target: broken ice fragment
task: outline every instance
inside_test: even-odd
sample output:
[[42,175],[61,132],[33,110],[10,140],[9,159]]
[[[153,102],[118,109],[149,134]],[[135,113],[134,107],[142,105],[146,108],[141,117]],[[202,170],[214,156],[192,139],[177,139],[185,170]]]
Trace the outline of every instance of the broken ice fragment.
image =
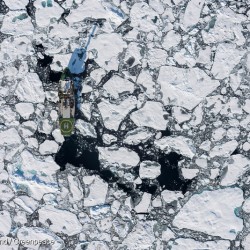
[[140,178],[143,179],[147,178],[150,179],[154,179],[160,175],[161,171],[161,165],[159,163],[152,161],[143,161],[142,163],[141,161],[139,172]]
[[165,130],[168,122],[164,117],[165,113],[163,107],[163,105],[159,102],[148,101],[142,108],[137,111],[133,112],[130,117],[131,117],[132,121],[138,126],[142,126],[149,127],[153,128],[157,130]]
[[[89,192],[87,196],[84,199],[84,206],[92,206],[101,205],[105,203],[107,193],[108,189],[108,184],[103,181],[99,176],[92,176],[93,178],[91,182],[88,187],[89,188]],[[85,183],[85,180],[84,181]]]
[[220,85],[217,80],[213,80],[202,70],[198,68],[193,68],[187,69],[169,66],[161,66],[159,74],[157,81],[161,86],[161,90],[163,93],[163,101],[165,105],[174,105],[183,107],[189,110],[191,110],[195,107],[209,94],[213,91]]
[[171,136],[167,137],[164,137],[155,141],[155,146],[168,153],[171,152],[175,152],[183,155],[189,158],[193,158],[193,157],[195,154],[196,150],[195,148],[192,140],[188,138],[186,138],[182,136]]
[[79,221],[76,215],[73,213],[66,210],[58,209],[50,205],[47,205],[38,210],[39,217],[39,221],[44,225],[50,228],[53,232],[58,233],[62,233],[66,234],[70,236],[80,233],[82,229],[82,226]]
[[183,207],[173,220],[173,225],[181,229],[185,228],[193,230],[202,232],[214,236],[220,236],[221,238],[228,239],[232,240],[236,238],[238,233],[243,229],[243,221],[238,216],[237,218],[234,212],[234,209],[241,206],[243,201],[243,193],[241,189],[237,188],[227,188],[210,191],[204,191],[199,194],[194,194],[190,199]]
[[134,167],[139,163],[140,159],[137,153],[127,148],[123,147],[118,148],[114,147],[98,147],[100,161],[101,161],[108,164],[117,164],[122,167]]

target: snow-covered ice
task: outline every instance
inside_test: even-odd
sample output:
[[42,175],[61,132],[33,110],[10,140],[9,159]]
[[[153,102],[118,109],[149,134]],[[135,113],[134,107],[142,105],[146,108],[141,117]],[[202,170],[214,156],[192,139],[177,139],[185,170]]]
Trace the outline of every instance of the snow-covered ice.
[[241,189],[237,188],[227,188],[210,191],[204,191],[199,194],[194,194],[177,215],[173,221],[173,225],[181,229],[185,228],[197,231],[203,232],[209,235],[218,236],[225,239],[234,240],[239,232],[243,229],[243,222],[241,218],[237,217],[235,213],[235,209],[239,208],[242,204],[243,200],[243,193]]

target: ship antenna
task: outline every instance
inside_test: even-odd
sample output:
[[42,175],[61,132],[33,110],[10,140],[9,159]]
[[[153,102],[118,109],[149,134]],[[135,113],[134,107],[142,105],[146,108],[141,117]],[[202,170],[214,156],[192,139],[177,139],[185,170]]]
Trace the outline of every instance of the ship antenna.
[[84,39],[80,47],[83,48],[84,48],[85,52],[86,51],[90,43],[91,39],[94,35],[97,25],[96,21],[93,25],[92,30],[89,35],[88,38],[88,39],[85,45],[84,44]]

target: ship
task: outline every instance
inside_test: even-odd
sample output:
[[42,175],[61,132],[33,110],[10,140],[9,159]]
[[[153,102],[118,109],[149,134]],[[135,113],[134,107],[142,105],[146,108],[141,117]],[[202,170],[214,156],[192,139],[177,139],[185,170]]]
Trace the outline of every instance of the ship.
[[79,48],[75,49],[72,55],[67,68],[65,68],[63,73],[59,82],[58,97],[59,95],[59,125],[61,133],[64,137],[68,137],[73,134],[74,130],[75,120],[75,109],[79,106],[81,93],[79,84],[77,84],[77,76],[80,76],[85,70],[85,65],[87,58],[87,49],[90,43],[91,38],[93,37],[97,26],[101,25],[101,23],[106,20],[99,19],[93,21],[94,22],[91,33],[89,35],[86,42],[83,42]]
[[69,136],[73,133],[74,129],[75,117],[75,103],[74,86],[73,82],[70,78],[66,78],[59,81],[59,88],[58,92],[59,98],[59,124],[61,132],[63,136]]

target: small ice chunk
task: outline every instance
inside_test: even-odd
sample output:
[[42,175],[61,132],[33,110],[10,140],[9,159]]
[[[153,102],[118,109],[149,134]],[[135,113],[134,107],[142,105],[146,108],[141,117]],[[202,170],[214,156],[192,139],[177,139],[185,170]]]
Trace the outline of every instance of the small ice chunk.
[[237,180],[247,171],[250,169],[250,160],[242,155],[240,154],[235,154],[237,155],[232,155],[225,163],[223,166],[224,169],[226,169],[226,173],[223,177],[221,181],[221,185],[223,186],[227,186],[236,184]]
[[15,93],[19,100],[25,102],[39,103],[43,103],[45,99],[45,92],[44,94],[42,83],[36,73],[27,73],[27,75],[19,82],[17,87],[15,91]]
[[53,245],[51,244],[48,245],[52,246],[51,245],[53,246],[53,249],[57,250],[65,248],[64,241],[55,234],[48,230],[43,228],[37,227],[22,227],[18,229],[17,234],[17,238],[24,241],[24,247],[26,247],[33,250],[38,250],[42,248],[42,245],[38,243],[39,244],[32,244],[32,248],[31,249],[31,244],[28,244],[28,242],[34,242],[34,240],[41,241],[41,242],[46,240],[48,242],[54,242]]
[[39,148],[39,152],[43,155],[52,154],[57,152],[58,150],[58,144],[54,141],[50,140],[46,140],[41,144],[40,144]]
[[108,184],[103,181],[99,176],[93,176],[94,178],[92,182],[89,186],[89,192],[87,196],[87,197],[84,198],[84,206],[88,207],[89,206],[93,206],[100,205],[104,204],[106,200],[106,196],[108,191]]
[[225,239],[234,240],[239,232],[243,229],[243,220],[235,215],[235,209],[241,206],[243,201],[243,193],[241,189],[237,188],[226,188],[210,191],[203,191],[202,193],[194,194],[175,217],[173,221],[173,226],[177,227],[181,229],[185,228],[201,232],[214,236],[218,236]]
[[96,138],[97,136],[95,129],[93,125],[89,123],[84,121],[85,120],[78,119],[76,122],[75,126],[76,128],[80,133],[80,134],[84,136]]
[[112,164],[117,164],[122,167],[133,167],[137,166],[140,161],[140,159],[137,153],[127,148],[123,147],[118,148],[111,146],[113,147],[98,147],[99,155],[99,160],[105,163]]
[[147,213],[151,202],[151,197],[152,195],[148,193],[145,192],[145,194],[144,192],[142,198],[140,202],[134,209],[137,213]]
[[203,142],[202,143],[199,148],[203,150],[208,152],[209,151],[210,151],[211,146],[211,142],[207,140]]
[[232,140],[232,141],[225,142],[225,143],[214,146],[210,151],[209,156],[212,158],[217,156],[218,157],[227,157],[231,155],[237,147],[238,146],[238,142],[236,140]]
[[149,129],[145,128],[139,128],[132,130],[128,132],[125,136],[124,143],[126,144],[133,145],[137,145],[141,143],[143,143],[150,139],[154,134],[154,133],[149,131]]
[[164,202],[166,203],[170,203],[179,199],[179,198],[183,198],[184,197],[182,193],[183,192],[177,191],[175,191],[165,190],[161,192],[161,196]]
[[184,122],[189,120],[191,117],[191,115],[190,114],[185,112],[182,108],[178,107],[173,107],[172,112],[173,110],[173,115],[177,122],[180,124]]
[[33,24],[32,24],[30,16],[23,10],[16,10],[14,11],[10,11],[6,14],[4,16],[2,25],[1,30],[2,33],[11,35],[18,36],[25,35],[25,36],[33,34],[34,28]]
[[245,142],[242,147],[244,151],[249,151],[250,149],[250,143],[249,142]]
[[207,167],[207,159],[204,157],[200,157],[195,160],[196,165],[200,167],[201,168],[202,168],[206,169]]
[[117,139],[114,135],[108,134],[103,134],[102,138],[104,143],[108,145],[110,145],[112,143],[117,141]]
[[186,250],[184,249],[193,250],[203,250],[207,249],[212,250],[229,250],[230,248],[230,241],[224,240],[206,241],[203,242],[199,241],[189,238],[178,238],[175,242],[174,244],[170,244],[172,245],[171,249],[174,250]]
[[16,129],[15,128],[11,128],[0,132],[0,145],[5,146],[11,146],[16,145],[21,143],[21,139]]
[[242,208],[245,213],[250,213],[250,197],[248,197],[244,202]]
[[160,16],[145,2],[136,2],[132,7],[131,12],[130,10],[131,26],[133,27],[140,30],[141,31],[148,32],[153,31],[157,31],[159,26],[162,23],[161,20]]
[[162,240],[168,242],[170,239],[174,239],[175,238],[175,234],[168,228],[166,230],[162,232]]
[[197,176],[198,172],[199,174],[199,169],[198,169],[182,168],[181,170],[182,176],[186,179],[192,179]]
[[119,95],[123,93],[133,93],[134,89],[134,85],[132,82],[117,75],[113,75],[103,86],[103,87],[111,96],[115,98],[119,98]]
[[172,47],[175,47],[180,43],[181,39],[181,35],[175,31],[174,30],[170,30],[166,35],[163,40],[162,47],[163,45],[163,48],[168,50],[169,49]]
[[29,119],[30,115],[34,112],[34,107],[32,103],[19,103],[15,105],[17,112],[25,119]]
[[158,177],[161,173],[161,165],[159,163],[152,161],[143,161],[142,163],[141,161],[139,172],[140,178],[143,179],[147,178],[150,179],[154,179]]
[[64,142],[64,138],[62,134],[61,133],[60,129],[55,129],[52,133],[52,135],[57,143],[63,143]]
[[52,18],[59,19],[63,13],[63,9],[58,3],[53,0],[49,0],[51,1],[36,1],[34,2],[34,6],[36,9],[35,16],[36,20],[36,24],[40,27],[45,27],[49,25]]
[[237,49],[235,44],[233,43],[224,43],[218,45],[212,69],[211,68],[211,73],[213,74],[215,78],[220,80],[225,78],[229,76],[229,75],[233,69],[240,61],[245,52],[244,50]]
[[163,99],[164,105],[174,105],[186,108],[186,109],[191,110],[197,106],[205,97],[213,91],[220,85],[219,81],[213,80],[202,70],[198,68],[187,68],[189,69],[175,67],[171,66],[163,66],[160,68],[159,75],[157,81],[161,86],[161,90],[163,94]]
[[153,128],[157,130],[165,130],[168,122],[164,117],[165,113],[166,114],[164,110],[163,105],[159,102],[148,101],[142,108],[137,111],[133,112],[130,116],[130,117],[134,123],[138,126],[142,126],[149,127]]
[[98,104],[98,107],[102,116],[105,127],[109,129],[117,131],[119,127],[120,124],[129,112],[136,107],[137,101],[135,97],[131,96],[122,101],[119,105],[113,104],[112,104],[106,100],[103,101]]
[[[96,39],[93,39],[90,44],[90,49],[95,49],[97,52],[98,57],[95,60],[99,66],[100,65],[103,68],[108,71],[113,70],[118,70],[119,63],[119,59],[118,58],[120,53],[127,47],[127,43],[123,40],[121,35],[117,33],[111,33],[107,34],[103,33],[97,36]],[[86,10],[82,11],[86,13]]]
[[12,222],[10,214],[8,211],[0,211],[0,234],[4,236],[8,235],[10,233]]
[[181,136],[170,136],[166,137],[162,137],[161,139],[157,140],[155,140],[155,146],[167,152],[169,152],[173,151],[179,154],[181,154],[187,157],[192,159],[194,157],[196,150],[192,140],[188,138]]
[[6,202],[13,198],[15,194],[14,193],[10,187],[4,184],[0,183],[0,199],[2,202]]
[[76,202],[82,200],[83,196],[83,191],[80,183],[78,178],[76,177],[78,176],[74,176],[69,174],[68,177],[69,191],[70,189],[71,194],[70,201],[72,202]]
[[76,215],[73,213],[66,210],[57,209],[51,205],[47,205],[38,210],[39,217],[39,221],[43,224],[50,228],[53,232],[58,233],[63,233],[70,236],[80,233],[82,229],[82,226],[79,221]]
[[182,22],[182,28],[183,26],[184,30],[189,30],[187,29],[191,28],[199,22],[200,16],[201,11],[204,4],[205,0],[192,0],[188,2],[185,12]]
[[37,209],[39,205],[37,201],[31,197],[23,195],[21,195],[14,199],[14,202],[18,205],[28,213],[31,214]]

